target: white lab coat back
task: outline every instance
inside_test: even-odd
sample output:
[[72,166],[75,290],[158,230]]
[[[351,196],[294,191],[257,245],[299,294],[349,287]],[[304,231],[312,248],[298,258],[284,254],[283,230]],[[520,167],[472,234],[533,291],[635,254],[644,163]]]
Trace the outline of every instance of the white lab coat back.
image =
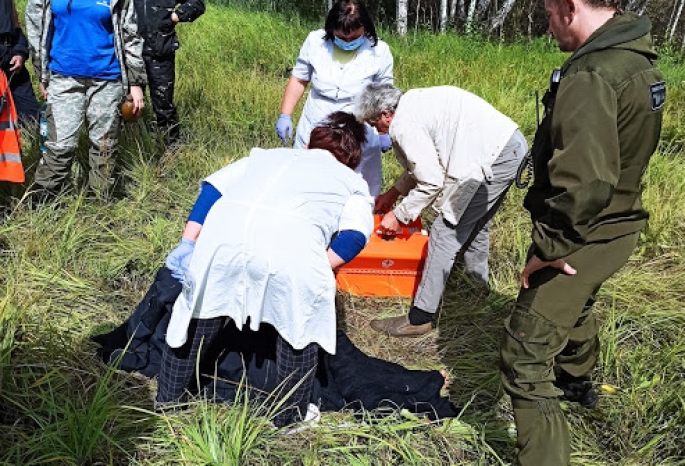
[[[263,149],[254,149],[249,156],[209,176],[206,180],[219,190],[222,196],[210,210],[197,241],[181,294],[175,304],[166,340],[174,347],[184,344],[190,318],[210,318],[228,315],[240,329],[250,318],[250,327],[256,331],[262,321],[273,325],[283,338],[296,349],[301,349],[314,341],[329,353],[334,353],[336,325],[335,304],[335,280],[326,252],[332,236],[341,228],[341,219],[346,211],[344,229],[356,229],[369,237],[372,227],[372,203],[366,184],[360,176],[339,162],[326,150]],[[365,199],[352,215],[347,208],[353,198]]]
[[[294,148],[303,148],[308,144],[311,131],[329,115],[337,111],[354,112],[354,98],[370,83],[393,83],[393,57],[387,44],[379,39],[375,47],[367,37],[352,61],[345,64],[337,63],[333,58],[333,41],[324,40],[325,30],[319,29],[309,34],[302,47],[292,74],[296,78],[310,82],[310,92],[306,100],[303,111],[297,126]],[[367,143],[362,149],[362,162],[356,171],[362,174],[369,184],[371,195],[378,196],[381,186],[380,145],[377,134],[373,128],[367,125]]]

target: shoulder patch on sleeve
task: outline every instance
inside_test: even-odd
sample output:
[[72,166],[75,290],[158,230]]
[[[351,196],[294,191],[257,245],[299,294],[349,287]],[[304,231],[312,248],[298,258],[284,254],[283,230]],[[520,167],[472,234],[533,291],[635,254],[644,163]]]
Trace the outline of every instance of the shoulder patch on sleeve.
[[665,81],[661,81],[656,83],[650,84],[651,108],[654,112],[655,111],[661,110],[665,102],[666,94],[666,86]]

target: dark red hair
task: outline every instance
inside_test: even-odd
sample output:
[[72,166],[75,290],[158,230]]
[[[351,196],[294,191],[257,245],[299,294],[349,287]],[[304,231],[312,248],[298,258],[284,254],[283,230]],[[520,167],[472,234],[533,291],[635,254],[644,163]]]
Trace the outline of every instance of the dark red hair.
[[352,169],[356,169],[361,160],[362,147],[366,142],[366,129],[364,124],[357,121],[353,115],[345,112],[339,111],[329,115],[326,120],[312,130],[308,147],[311,149],[323,149],[328,151],[340,162]]

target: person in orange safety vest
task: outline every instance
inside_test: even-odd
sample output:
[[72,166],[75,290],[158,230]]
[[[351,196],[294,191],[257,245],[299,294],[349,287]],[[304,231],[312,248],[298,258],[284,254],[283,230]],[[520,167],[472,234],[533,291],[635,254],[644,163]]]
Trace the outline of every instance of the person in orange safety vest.
[[17,113],[6,76],[4,72],[0,72],[0,181],[7,181],[17,183],[22,183],[25,179],[24,169],[21,160],[21,143],[19,129],[17,123]]

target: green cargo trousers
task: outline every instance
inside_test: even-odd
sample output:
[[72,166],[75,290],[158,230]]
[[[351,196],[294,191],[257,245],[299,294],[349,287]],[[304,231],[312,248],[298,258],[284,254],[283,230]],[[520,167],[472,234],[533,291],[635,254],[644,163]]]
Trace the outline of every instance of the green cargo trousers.
[[36,189],[58,192],[63,186],[70,173],[81,128],[86,123],[91,145],[89,152],[89,186],[96,193],[106,197],[114,182],[113,176],[117,155],[117,142],[121,115],[120,111],[123,95],[121,80],[109,81],[98,79],[65,77],[54,73],[50,77],[48,104],[46,110],[46,117],[48,125],[48,136],[45,144],[46,152],[40,161],[35,174]]
[[555,374],[562,370],[576,377],[589,376],[597,361],[599,353],[598,324],[591,310],[595,296],[602,284],[626,263],[636,245],[639,234],[635,233],[602,243],[590,243],[564,259],[577,270],[576,275],[566,275],[554,268],[541,269],[530,276],[528,289],[521,289],[512,313],[505,321],[505,330],[501,346],[501,378],[505,391],[511,396],[517,430],[517,459],[521,466],[562,466],[570,463],[570,435],[567,423],[558,403],[563,392],[554,386]]

